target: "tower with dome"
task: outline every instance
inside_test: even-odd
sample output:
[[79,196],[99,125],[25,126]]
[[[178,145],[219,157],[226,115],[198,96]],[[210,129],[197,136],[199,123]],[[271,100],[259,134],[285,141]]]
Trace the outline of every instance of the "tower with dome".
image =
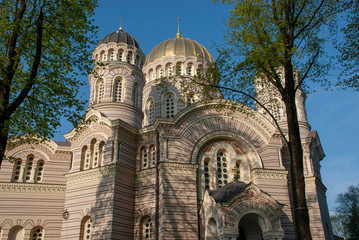
[[[93,52],[94,70],[89,76],[90,94],[89,105],[83,125],[64,135],[67,142],[50,141],[37,144],[16,142],[6,153],[14,157],[14,162],[5,162],[0,170],[0,239],[64,240],[69,239],[212,239],[231,240],[238,239],[262,239],[267,240],[294,239],[293,209],[291,204],[290,163],[289,154],[274,123],[264,112],[247,107],[245,112],[233,112],[230,107],[217,108],[220,98],[205,104],[197,102],[198,96],[184,92],[176,78],[191,79],[215,61],[206,48],[194,40],[182,37],[179,31],[175,37],[161,42],[145,57],[138,41],[122,28],[105,36]],[[320,161],[325,157],[317,132],[312,130],[307,120],[305,108],[305,93],[297,95],[302,140],[304,151],[304,170],[311,229],[313,239],[333,239],[326,198],[326,189],[321,180]],[[257,85],[258,97],[265,99],[280,125],[285,127],[285,115],[282,102],[268,89]],[[159,79],[167,82],[166,88],[161,85]]]

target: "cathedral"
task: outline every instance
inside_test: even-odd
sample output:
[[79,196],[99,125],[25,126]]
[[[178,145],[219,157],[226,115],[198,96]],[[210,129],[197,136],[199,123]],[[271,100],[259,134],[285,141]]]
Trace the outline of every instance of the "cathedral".
[[[85,117],[86,121],[77,129],[65,134],[66,142],[49,141],[38,144],[16,143],[7,149],[6,156],[14,156],[14,161],[4,161],[0,171],[0,239],[19,240],[90,240],[164,239],[183,240],[213,239],[228,240],[271,240],[294,239],[293,211],[289,170],[290,160],[288,151],[274,122],[263,110],[244,107],[246,111],[233,111],[229,105],[218,108],[220,98],[215,97],[211,102],[204,104],[196,100],[199,96],[184,93],[181,87],[171,80],[179,77],[194,78],[214,60],[205,47],[194,40],[183,38],[180,32],[175,36],[158,44],[146,57],[141,50],[139,42],[122,28],[104,37],[93,52],[94,70],[88,77],[90,88],[89,107]],[[314,239],[333,239],[326,198],[326,189],[321,180],[320,161],[325,157],[317,131],[312,130],[307,119],[304,92],[299,92],[296,99],[304,156],[304,169],[307,201],[309,209],[311,231]],[[257,97],[263,98],[285,133],[286,119],[282,101],[274,94],[269,94],[270,89],[257,85]],[[159,78],[169,82],[165,89],[159,86]]]

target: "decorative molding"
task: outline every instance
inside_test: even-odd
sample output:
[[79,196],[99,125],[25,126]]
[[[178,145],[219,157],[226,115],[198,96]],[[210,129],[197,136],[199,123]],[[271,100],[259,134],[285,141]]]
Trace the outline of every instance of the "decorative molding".
[[229,131],[216,131],[205,135],[200,139],[198,140],[193,148],[191,155],[191,163],[196,165],[197,161],[198,155],[201,148],[205,143],[213,138],[218,137],[229,137],[236,141],[243,143],[243,145],[247,147],[249,151],[247,152],[251,152],[253,154],[254,160],[253,162],[257,164],[253,165],[254,168],[261,168],[262,166],[262,162],[259,155],[256,150],[255,147],[244,138],[240,135]]
[[305,178],[305,181],[306,187],[315,187],[319,190],[317,191],[320,191],[324,196],[325,194],[327,190],[327,189],[321,181],[320,179],[314,176],[312,177]]
[[167,163],[163,163],[163,162],[159,164],[159,167],[160,175],[166,175],[164,174],[171,175],[194,175],[197,173],[198,165],[189,164],[185,164]]
[[248,115],[239,111],[235,111],[230,110],[230,105],[226,109],[227,103],[222,103],[224,107],[218,110],[218,104],[221,102],[217,100],[210,104],[204,105],[200,105],[193,110],[187,111],[178,117],[175,121],[176,128],[183,129],[182,134],[187,129],[182,126],[187,126],[197,120],[203,118],[203,116],[210,117],[230,117],[248,126],[252,126],[252,129],[256,131],[256,132],[260,132],[263,137],[268,141],[270,140],[272,135],[276,130],[272,123],[265,118],[254,110],[248,107],[243,111],[248,111]]
[[67,178],[67,183],[72,183],[85,182],[91,180],[101,179],[108,178],[115,178],[115,177],[126,181],[133,182],[135,176],[135,172],[131,170],[117,164],[111,164],[113,165],[108,165],[96,168],[68,174],[64,176]]
[[287,170],[269,169],[261,169],[255,168],[257,169],[253,169],[252,172],[253,175],[256,180],[261,179],[281,180],[287,180],[288,172]]
[[16,183],[0,183],[0,192],[22,193],[39,193],[50,194],[65,195],[66,187],[65,185],[54,185],[36,184]]

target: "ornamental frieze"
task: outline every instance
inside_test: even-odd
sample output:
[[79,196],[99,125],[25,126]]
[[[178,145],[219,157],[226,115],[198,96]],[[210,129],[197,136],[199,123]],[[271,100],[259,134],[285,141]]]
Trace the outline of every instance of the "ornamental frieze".
[[147,169],[139,171],[136,172],[135,180],[136,184],[140,185],[141,186],[145,185],[154,184],[156,179],[156,168],[149,168],[151,169]]
[[[205,116],[214,115],[211,117],[216,117],[223,118],[223,115],[231,118],[246,124],[253,127],[265,137],[269,141],[273,132],[275,129],[273,125],[269,121],[257,114],[251,114],[251,112],[247,114],[237,111],[235,112],[225,108],[219,109],[218,110],[218,106],[213,104],[214,105],[207,105],[200,107],[187,113],[181,117],[176,121],[176,128],[182,129],[189,124]],[[245,121],[240,120],[245,118]],[[249,111],[252,111],[250,108]]]
[[252,173],[255,179],[263,179],[280,180],[287,180],[288,172],[287,170],[266,169],[257,169],[259,168],[252,170]]
[[160,175],[195,175],[197,171],[198,166],[196,165],[184,164],[166,163],[160,163],[159,168]]
[[56,185],[36,184],[15,183],[0,183],[0,192],[19,193],[35,193],[52,194],[65,195],[66,186],[62,185]]
[[46,160],[48,160],[53,159],[58,157],[54,152],[53,148],[49,149],[50,145],[42,143],[36,144],[32,144],[26,143],[24,144],[18,145],[10,150],[6,154],[10,156],[14,156],[15,158],[19,158],[26,159],[28,154],[32,154],[36,157]]
[[74,183],[85,182],[91,180],[95,180],[107,178],[113,178],[115,177],[129,182],[133,182],[134,180],[135,175],[133,171],[114,164],[87,170],[85,170],[78,172],[65,175],[66,178],[68,183]]
[[261,160],[259,155],[254,147],[246,140],[241,136],[238,134],[228,131],[217,131],[207,134],[197,141],[196,144],[193,149],[191,156],[191,163],[193,164],[197,164],[197,159],[199,155],[199,151],[201,148],[205,143],[213,138],[220,137],[229,137],[235,140],[240,142],[248,148],[248,152],[251,152],[253,155],[253,162],[256,163],[252,166],[255,168],[261,168],[262,166]]
[[[85,125],[87,126],[82,127],[79,132],[77,132],[75,136],[73,138],[69,139],[73,145],[71,146],[74,147],[78,147],[81,142],[95,131],[93,129],[90,125]],[[106,125],[104,125],[100,123],[97,128],[96,131],[97,132],[101,132],[105,134],[108,138],[112,136],[112,130]]]

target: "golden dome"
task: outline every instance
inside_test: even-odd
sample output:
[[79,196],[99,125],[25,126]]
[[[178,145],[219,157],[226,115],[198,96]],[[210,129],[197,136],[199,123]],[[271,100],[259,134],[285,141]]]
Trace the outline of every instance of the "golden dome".
[[152,49],[152,50],[147,57],[145,62],[145,66],[154,61],[158,59],[163,58],[170,56],[183,56],[188,57],[190,56],[203,58],[209,63],[215,61],[211,55],[204,46],[193,40],[186,38],[179,37],[170,39],[164,41]]

